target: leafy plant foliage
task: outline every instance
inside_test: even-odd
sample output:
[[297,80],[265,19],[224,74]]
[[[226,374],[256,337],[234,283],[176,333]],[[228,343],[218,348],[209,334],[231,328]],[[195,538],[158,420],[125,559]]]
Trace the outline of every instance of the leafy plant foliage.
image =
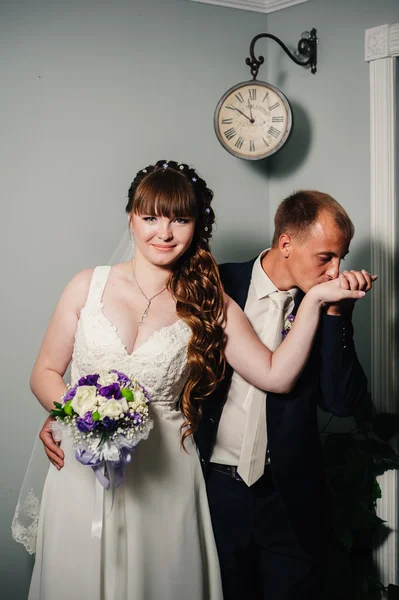
[[325,436],[325,463],[332,501],[332,525],[333,533],[329,551],[329,568],[327,585],[323,600],[379,600],[384,597],[390,600],[399,600],[399,587],[391,584],[386,587],[381,582],[374,562],[372,552],[377,539],[382,539],[389,531],[376,513],[377,500],[381,498],[381,489],[376,478],[388,470],[399,469],[399,456],[388,443],[399,431],[399,416],[391,414],[377,414],[369,396],[366,402],[355,418],[355,428],[347,433],[334,433],[322,432]]

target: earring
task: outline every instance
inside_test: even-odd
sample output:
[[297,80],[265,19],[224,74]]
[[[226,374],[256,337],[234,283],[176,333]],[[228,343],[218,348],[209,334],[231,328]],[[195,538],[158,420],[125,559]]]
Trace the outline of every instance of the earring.
[[133,229],[129,228],[131,240],[132,249],[134,250],[135,248],[135,244],[134,233]]

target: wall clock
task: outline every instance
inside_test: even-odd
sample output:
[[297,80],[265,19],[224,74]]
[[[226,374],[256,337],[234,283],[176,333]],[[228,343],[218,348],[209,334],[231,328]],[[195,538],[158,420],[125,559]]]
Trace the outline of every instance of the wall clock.
[[287,99],[279,89],[269,83],[255,80],[238,83],[226,91],[218,103],[215,111],[214,120],[215,132],[220,142],[225,149],[236,157],[249,160],[259,160],[271,156],[281,148],[289,138],[292,126],[292,113],[290,105]]
[[268,38],[277,42],[293,62],[304,67],[309,67],[314,75],[317,70],[317,45],[318,41],[316,29],[314,28],[309,32],[304,32],[298,43],[298,48],[294,54],[290,52],[283,42],[273,35],[268,33],[259,34],[252,39],[250,46],[250,55],[245,62],[249,66],[253,79],[239,83],[227,90],[217,104],[214,116],[214,129],[219,141],[226,150],[236,157],[248,160],[260,160],[272,155],[282,148],[287,141],[291,132],[293,120],[291,107],[285,95],[276,87],[269,83],[256,80],[259,68],[264,62],[264,56],[256,57],[254,53],[255,43],[262,38]]

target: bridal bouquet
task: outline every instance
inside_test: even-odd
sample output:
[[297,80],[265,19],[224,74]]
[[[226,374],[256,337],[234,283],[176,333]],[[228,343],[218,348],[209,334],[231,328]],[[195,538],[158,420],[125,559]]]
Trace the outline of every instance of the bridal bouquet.
[[69,387],[62,397],[62,402],[54,402],[55,408],[50,412],[55,419],[53,430],[56,436],[66,432],[71,438],[76,451],[75,457],[79,462],[92,468],[98,480],[106,489],[120,487],[123,481],[123,467],[131,461],[131,452],[140,440],[147,438],[154,422],[149,417],[148,405],[150,401],[146,390],[138,381],[116,370],[111,370],[95,374],[91,374],[81,378],[75,386]]

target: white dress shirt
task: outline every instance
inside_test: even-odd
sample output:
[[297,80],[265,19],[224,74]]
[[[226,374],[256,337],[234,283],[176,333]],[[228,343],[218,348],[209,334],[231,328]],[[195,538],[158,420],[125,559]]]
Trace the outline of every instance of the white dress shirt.
[[[237,466],[239,461],[246,421],[246,412],[244,408],[244,404],[248,394],[254,388],[235,371],[233,374],[230,388],[220,421],[215,446],[211,458],[211,462],[228,465]],[[253,266],[252,275],[244,311],[256,334],[262,339],[262,334],[267,327],[267,321],[272,301],[268,297],[272,292],[279,291],[264,271],[261,264],[262,259],[269,249],[260,254]],[[289,290],[292,300],[287,307],[284,315],[286,319],[291,314],[294,307],[294,298],[298,290],[294,288]]]

